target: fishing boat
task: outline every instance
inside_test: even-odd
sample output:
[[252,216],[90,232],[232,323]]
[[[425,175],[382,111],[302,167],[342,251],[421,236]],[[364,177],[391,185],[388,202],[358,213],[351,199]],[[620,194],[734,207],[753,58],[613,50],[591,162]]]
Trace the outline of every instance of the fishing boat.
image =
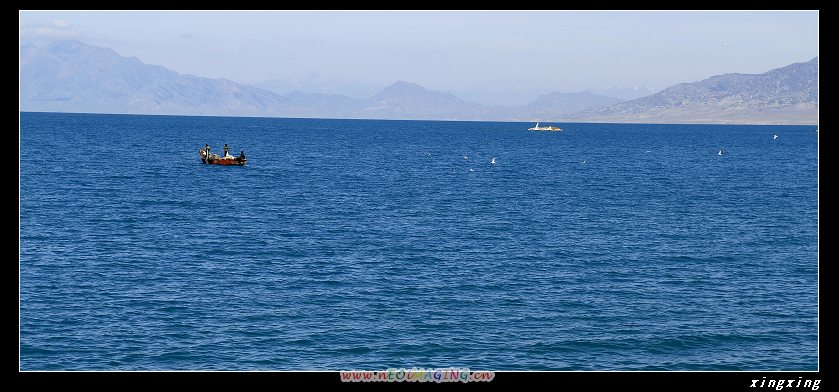
[[563,130],[559,127],[553,126],[548,126],[540,127],[538,121],[536,125],[537,126],[528,129],[528,130],[537,131],[561,131]]
[[199,151],[201,158],[202,163],[206,164],[223,165],[233,165],[242,166],[247,163],[247,158],[245,157],[243,151],[240,156],[234,156],[227,154],[223,157],[217,154],[209,152],[209,149],[207,147],[199,149]]

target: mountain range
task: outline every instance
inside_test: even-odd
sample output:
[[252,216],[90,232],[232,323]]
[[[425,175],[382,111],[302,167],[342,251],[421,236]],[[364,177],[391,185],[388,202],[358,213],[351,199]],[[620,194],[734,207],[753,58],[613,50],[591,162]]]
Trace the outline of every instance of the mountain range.
[[628,101],[591,92],[545,94],[527,105],[511,106],[489,106],[465,101],[451,94],[428,90],[414,83],[398,81],[367,98],[360,98],[339,94],[292,91],[284,94],[255,86],[224,79],[212,79],[178,73],[161,66],[145,64],[133,57],[123,57],[110,49],[72,41],[60,41],[44,46],[20,45],[20,107],[22,111],[148,114],[341,118],[522,121],[684,122],[705,123],[816,123],[818,119],[818,60],[794,64],[758,75],[730,74],[716,76],[699,82],[679,84],[654,94]]
[[818,56],[807,62],[793,64],[761,74],[727,74],[715,76],[698,82],[678,84],[651,95],[602,108],[585,110],[574,114],[569,118],[581,121],[669,123],[764,123],[813,124],[818,122]]

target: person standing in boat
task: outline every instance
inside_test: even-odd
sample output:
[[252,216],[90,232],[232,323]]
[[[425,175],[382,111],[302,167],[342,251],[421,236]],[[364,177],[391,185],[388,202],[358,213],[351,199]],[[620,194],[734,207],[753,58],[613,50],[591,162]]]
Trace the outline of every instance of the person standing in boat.
[[226,157],[230,156],[229,152],[229,148],[227,144],[225,144],[224,147],[224,157]]
[[205,157],[205,163],[209,163],[210,153],[210,146],[207,144],[205,144],[205,154],[204,159]]

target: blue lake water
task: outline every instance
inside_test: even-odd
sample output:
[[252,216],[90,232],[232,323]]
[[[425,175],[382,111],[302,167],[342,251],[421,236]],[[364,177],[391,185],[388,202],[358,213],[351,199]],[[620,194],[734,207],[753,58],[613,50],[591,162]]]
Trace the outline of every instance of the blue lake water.
[[[815,126],[765,126],[562,124],[563,132],[531,132],[526,123],[340,120],[22,113],[20,136],[20,365],[22,370],[146,370],[153,369],[302,370],[383,369],[391,367],[459,367],[500,370],[816,370],[818,366],[818,136]],[[237,155],[243,149],[250,161],[244,168],[202,165],[198,150],[208,142],[217,153],[226,142]]]

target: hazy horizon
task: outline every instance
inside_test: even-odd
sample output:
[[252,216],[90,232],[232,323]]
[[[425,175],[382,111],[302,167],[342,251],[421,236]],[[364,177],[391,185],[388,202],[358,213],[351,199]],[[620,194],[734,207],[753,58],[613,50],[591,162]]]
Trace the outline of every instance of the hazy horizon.
[[632,95],[632,89],[655,92],[678,83],[693,82],[723,73],[761,73],[818,56],[819,11],[667,12],[643,11],[436,11],[263,11],[20,11],[19,16],[20,45],[71,39],[112,49],[123,56],[135,57],[147,64],[161,65],[180,73],[265,86],[273,84],[275,90],[338,93],[359,97],[400,80],[415,83],[432,90],[449,92],[482,104],[521,104],[547,92],[614,91]]

